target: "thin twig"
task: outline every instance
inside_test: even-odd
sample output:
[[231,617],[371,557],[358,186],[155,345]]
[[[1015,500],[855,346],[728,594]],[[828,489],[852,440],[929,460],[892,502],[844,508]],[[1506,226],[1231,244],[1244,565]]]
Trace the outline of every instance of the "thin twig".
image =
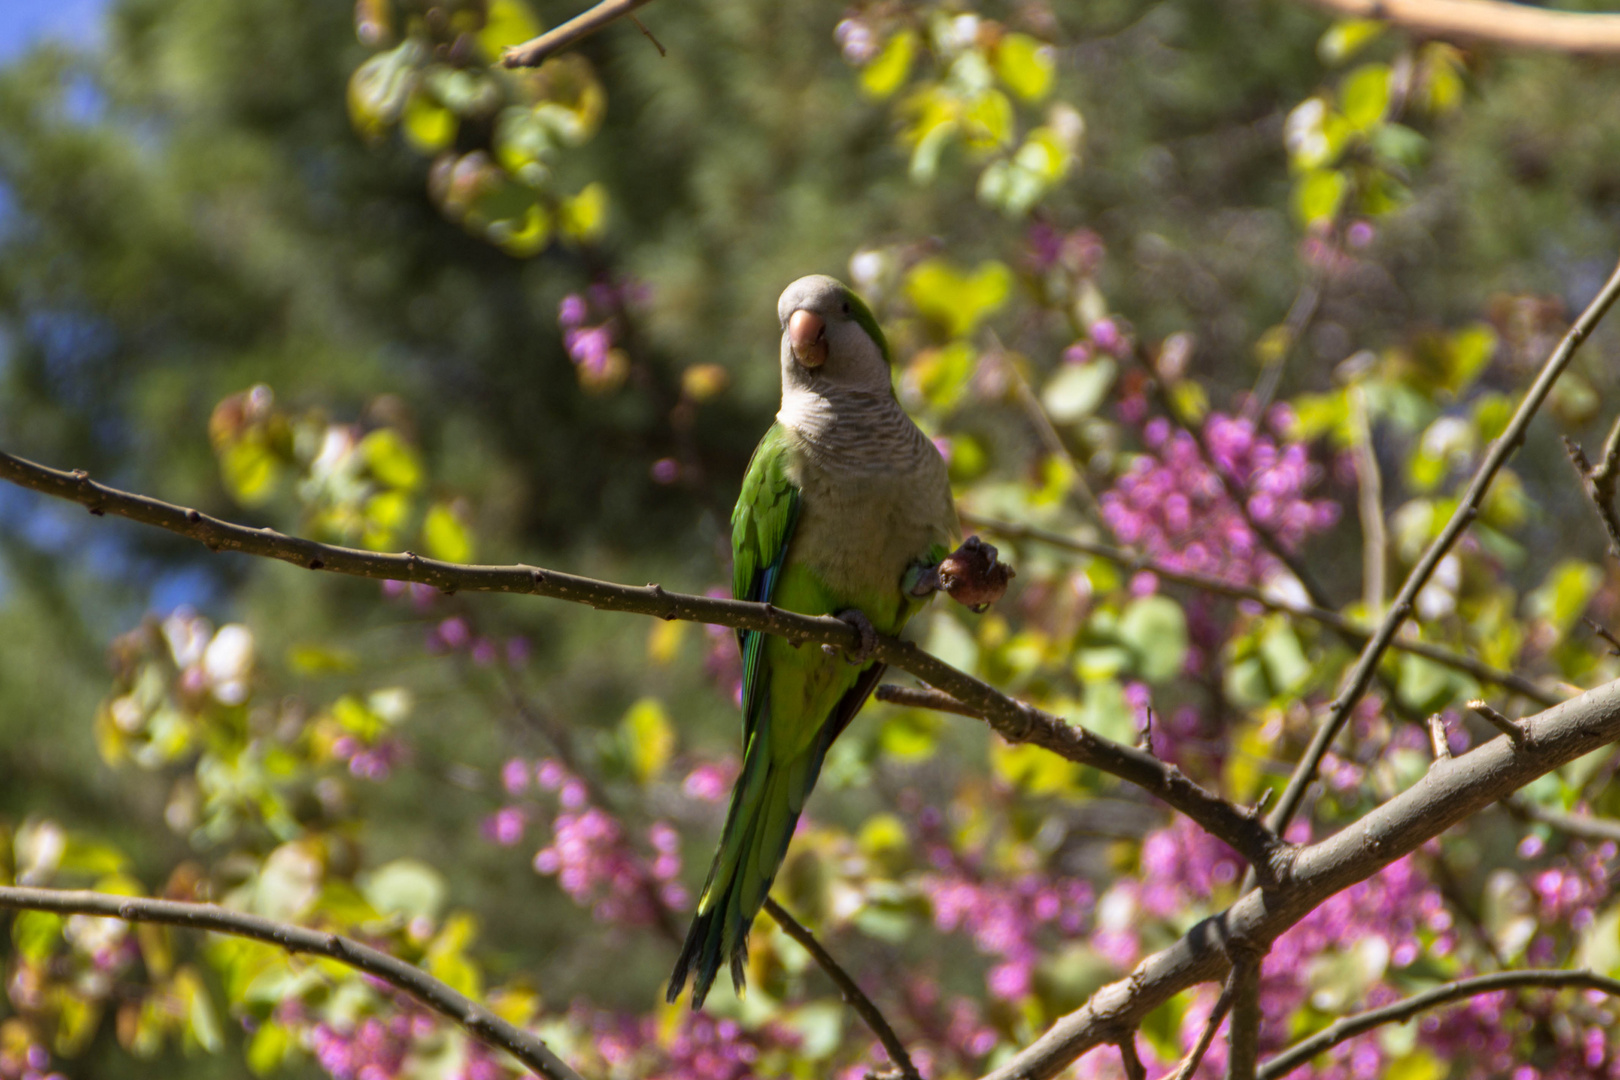
[[1229,976],[1222,990],[1192,1049],[1179,1064],[1175,1071],[1167,1076],[1164,1080],[1188,1080],[1196,1072],[1213,1041],[1232,1004],[1235,980]]
[[1385,21],[1424,36],[1450,40],[1481,41],[1521,48],[1577,54],[1611,54],[1620,52],[1620,15],[1549,10],[1501,0],[1307,0],[1313,6],[1336,15]]
[[1620,294],[1620,265],[1553,351],[1508,424],[1479,467],[1452,516],[1407,577],[1377,632],[1369,641],[1295,771],[1268,823],[1280,834],[1290,824],[1321,761],[1368,686],[1383,655],[1413,611],[1416,598],[1440,562],[1475,517],[1494,478],[1523,441],[1530,423],[1577,350]]
[[[852,652],[861,647],[861,635],[851,624],[831,616],[809,616],[758,603],[670,592],[655,584],[637,588],[531,566],[472,566],[425,558],[411,553],[387,554],[337,546],[226,522],[203,513],[99,484],[81,470],[70,474],[0,452],[0,479],[85,505],[92,514],[123,516],[195,539],[213,550],[228,550],[295,563],[308,569],[429,585],[447,592],[474,591],[532,594],[613,610],[770,633],[795,643],[816,642]],[[1134,783],[1183,813],[1241,853],[1268,882],[1275,866],[1285,864],[1291,848],[1241,809],[1196,784],[1175,768],[1136,748],[1116,743],[1003,693],[908,642],[878,634],[872,656],[947,693],[1011,743],[1029,743]]]
[[1235,964],[1231,977],[1232,997],[1232,1016],[1228,1034],[1229,1050],[1227,1080],[1255,1080],[1259,1050],[1259,1030],[1262,1018],[1259,1000],[1260,970],[1260,956],[1245,957]]
[[1285,317],[1283,327],[1286,338],[1277,357],[1267,364],[1253,391],[1243,406],[1242,415],[1257,423],[1274,398],[1289,358],[1319,308],[1327,275],[1318,268],[1302,283]]
[[1599,842],[1620,842],[1620,821],[1561,812],[1543,807],[1519,793],[1502,800],[1502,804],[1509,812],[1522,819],[1542,823],[1576,838]]
[[[621,18],[627,17],[652,0],[603,0],[590,9],[529,41],[506,49],[501,62],[507,68],[530,67],[539,65],[544,59]],[[663,48],[659,44],[659,52],[663,54]]]
[[1527,738],[1525,731],[1513,721],[1481,699],[1468,701],[1467,707],[1516,743],[1522,744]]
[[1363,603],[1369,615],[1375,617],[1382,613],[1386,595],[1386,571],[1388,554],[1380,470],[1374,445],[1365,391],[1360,385],[1354,385],[1348,391],[1355,434],[1353,449],[1358,487],[1358,511],[1363,531]]
[[[1371,633],[1335,611],[1309,604],[1298,604],[1274,597],[1256,588],[1230,583],[1218,578],[1175,569],[1139,553],[1110,545],[1071,538],[1054,532],[965,513],[961,515],[963,523],[1010,540],[1028,540],[1103,559],[1135,572],[1146,571],[1169,582],[1251,603],[1264,609],[1314,621],[1325,626],[1360,648],[1371,639]],[[1563,700],[1525,677],[1495,669],[1470,656],[1456,653],[1433,644],[1399,636],[1391,642],[1391,647],[1468,675],[1481,682],[1501,686],[1546,707]]]
[[1116,1044],[1121,1056],[1123,1069],[1128,1080],[1147,1080],[1147,1073],[1146,1068],[1139,1055],[1135,1041],[1135,1032],[1128,1034]]
[[878,1008],[843,967],[837,962],[808,929],[774,899],[767,896],[763,908],[792,939],[804,948],[838,987],[844,999],[859,1015],[883,1046],[887,1054],[905,1080],[922,1080],[903,1043]]
[[1432,751],[1436,761],[1448,760],[1452,757],[1447,730],[1443,716],[1439,713],[1433,713],[1428,719],[1427,724],[1431,742]]
[[1620,559],[1620,519],[1615,506],[1615,499],[1620,482],[1620,416],[1617,417],[1606,440],[1600,461],[1594,466],[1587,459],[1580,445],[1568,437],[1564,440],[1567,453],[1578,473],[1609,538],[1609,554]]
[[1310,1061],[1315,1056],[1341,1043],[1385,1024],[1405,1022],[1427,1010],[1480,995],[1505,990],[1527,988],[1579,988],[1620,996],[1620,981],[1586,971],[1529,969],[1502,972],[1451,982],[1382,1007],[1341,1019],[1270,1059],[1258,1070],[1258,1080],[1277,1080]]
[[1620,639],[1605,627],[1591,619],[1583,616],[1583,620],[1591,630],[1610,646],[1610,655],[1620,656]]
[[903,707],[924,709],[975,718],[980,717],[977,712],[945,693],[929,688],[910,687],[892,683],[885,683],[878,686],[873,696],[877,700]]
[[159,923],[209,931],[256,940],[296,953],[323,956],[382,980],[466,1029],[470,1034],[491,1047],[509,1052],[535,1073],[550,1080],[582,1080],[579,1074],[551,1052],[539,1037],[516,1026],[414,966],[374,948],[336,934],[298,927],[215,905],[140,898],[87,891],[0,886],[0,907],[115,918],[130,922]]

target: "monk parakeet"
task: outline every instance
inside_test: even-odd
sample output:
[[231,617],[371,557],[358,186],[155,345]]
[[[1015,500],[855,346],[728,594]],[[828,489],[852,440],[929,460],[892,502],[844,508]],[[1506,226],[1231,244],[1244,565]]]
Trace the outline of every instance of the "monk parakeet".
[[[791,284],[780,298],[782,400],[775,421],[754,452],[732,517],[735,597],[808,614],[839,616],[857,627],[869,654],[874,632],[895,635],[926,602],[912,587],[949,553],[960,537],[944,460],[897,402],[892,387],[888,345],[869,307],[844,284],[827,276],[807,276]],[[884,665],[807,642],[796,647],[779,636],[743,631],[738,634],[743,661],[743,766],[733,790],[721,840],[667,992],[672,1003],[693,976],[693,1008],[701,1007],[724,959],[739,993],[743,990],[748,932],[770,889],[829,747],[863,705],[883,674]]]

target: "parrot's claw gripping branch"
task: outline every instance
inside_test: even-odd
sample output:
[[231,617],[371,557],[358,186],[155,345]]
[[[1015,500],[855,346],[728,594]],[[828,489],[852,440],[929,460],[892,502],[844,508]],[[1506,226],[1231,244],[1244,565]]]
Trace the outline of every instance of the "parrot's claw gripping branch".
[[974,535],[968,538],[936,566],[923,568],[909,590],[913,596],[925,597],[940,590],[977,613],[981,613],[1004,595],[1015,570],[1007,564],[999,562],[997,548]]
[[[878,633],[868,618],[861,610],[852,608],[837,613],[835,617],[851,626],[856,632],[859,638],[859,645],[854,651],[845,651],[848,662],[854,665],[865,665],[872,657],[877,647]],[[827,654],[832,655],[839,651],[837,646],[826,644],[821,647]]]

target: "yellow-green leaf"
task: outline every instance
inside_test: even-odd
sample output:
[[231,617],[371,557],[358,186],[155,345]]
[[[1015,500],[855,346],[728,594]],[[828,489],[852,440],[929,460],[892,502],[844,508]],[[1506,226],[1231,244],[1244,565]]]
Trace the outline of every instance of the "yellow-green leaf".
[[470,531],[450,506],[443,503],[436,503],[429,510],[422,526],[422,540],[427,553],[434,558],[450,562],[464,563],[472,559],[473,543]]
[[1010,296],[1013,280],[1011,271],[999,261],[986,261],[971,273],[959,270],[944,260],[935,258],[918,263],[908,274],[904,286],[905,294],[920,314],[943,327],[950,337],[964,337],[971,333],[982,320],[1000,308]]
[[864,93],[875,99],[884,99],[896,92],[908,77],[918,43],[916,31],[906,28],[891,36],[877,56],[865,67],[860,76],[860,86]]
[[1337,170],[1322,169],[1307,171],[1297,182],[1294,189],[1293,207],[1296,215],[1304,225],[1309,226],[1319,222],[1331,221],[1337,214],[1347,192],[1348,182],[1345,176]]
[[1044,98],[1051,89],[1055,67],[1052,47],[1024,34],[1011,33],[1004,35],[995,50],[993,62],[997,77],[1015,94],[1026,101],[1033,102]]
[[499,59],[504,49],[538,36],[541,32],[541,25],[523,0],[489,0],[484,26],[477,35],[478,46],[486,62],[494,63]]
[[1340,89],[1340,110],[1347,121],[1357,129],[1365,131],[1377,124],[1384,118],[1389,102],[1390,67],[1381,63],[1370,63],[1358,67],[1346,79]]
[[420,91],[412,93],[406,103],[401,119],[403,132],[411,146],[425,154],[435,154],[451,145],[455,138],[458,122],[456,115]]
[[1374,19],[1346,19],[1337,21],[1323,34],[1318,43],[1318,55],[1323,62],[1332,65],[1343,63],[1377,38],[1384,29],[1384,23]]
[[636,702],[626,714],[622,722],[622,729],[630,754],[631,763],[638,780],[644,783],[658,775],[671,757],[675,744],[674,729],[660,701],[648,696]]
[[416,453],[394,428],[381,428],[370,432],[362,438],[358,448],[373,477],[387,486],[404,490],[414,490],[421,481],[422,468]]
[[601,182],[592,182],[572,198],[564,201],[558,215],[560,228],[568,236],[581,241],[589,241],[599,238],[605,229],[608,209],[607,189]]

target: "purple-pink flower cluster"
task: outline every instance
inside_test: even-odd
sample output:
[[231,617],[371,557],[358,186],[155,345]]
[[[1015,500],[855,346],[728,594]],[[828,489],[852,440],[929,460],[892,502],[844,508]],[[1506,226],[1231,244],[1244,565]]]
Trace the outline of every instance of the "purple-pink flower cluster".
[[989,879],[979,873],[978,860],[962,856],[938,838],[938,811],[926,807],[919,816],[928,857],[935,870],[920,877],[920,888],[931,904],[936,927],[944,933],[966,932],[980,952],[996,960],[986,977],[987,990],[997,999],[1015,1002],[1031,992],[1034,970],[1042,952],[1039,939],[1048,928],[1067,938],[1082,932],[1093,909],[1094,893],[1088,881],[1034,872],[1012,877],[997,876]]
[[[1258,584],[1273,567],[1276,560],[1266,552],[1195,440],[1185,432],[1172,432],[1167,421],[1157,417],[1146,425],[1143,438],[1151,452],[1136,459],[1129,470],[1101,498],[1103,516],[1118,538],[1175,569],[1216,576],[1236,583]],[[1312,500],[1306,494],[1321,476],[1301,444],[1279,444],[1246,419],[1211,414],[1204,428],[1204,438],[1215,465],[1245,493],[1248,514],[1290,551],[1296,551],[1310,535],[1330,528],[1339,518],[1339,505],[1329,500]],[[1286,426],[1286,414],[1274,415],[1274,427]]]
[[612,812],[592,803],[587,784],[557,760],[547,758],[534,763],[512,758],[502,769],[502,785],[513,800],[533,793],[542,797],[507,804],[484,820],[484,837],[505,847],[520,843],[531,820],[548,819],[549,838],[534,855],[532,864],[537,873],[554,877],[571,898],[601,922],[645,925],[658,920],[658,907],[676,911],[685,908],[689,895],[679,880],[682,865],[679,834],[665,822],[655,821],[646,832],[646,852],[636,850],[623,823]]
[[50,1065],[50,1055],[45,1046],[37,1042],[29,1041],[25,1046],[15,1049],[0,1046],[0,1080],[65,1080],[64,1074],[54,1071],[46,1072]]
[[662,1033],[658,1017],[629,1015],[576,1006],[569,1015],[577,1028],[586,1032],[592,1046],[614,1075],[656,1076],[663,1080],[740,1080],[757,1075],[760,1057],[771,1049],[793,1049],[799,1041],[792,1032],[774,1023],[747,1030],[732,1019],[717,1019],[701,1012],[683,1013],[673,1031]]
[[597,282],[581,293],[569,293],[559,304],[558,319],[562,327],[565,347],[576,368],[581,385],[588,390],[601,392],[615,389],[622,383],[628,371],[628,356],[617,344],[620,314],[628,303],[642,299],[646,289],[633,283]]

